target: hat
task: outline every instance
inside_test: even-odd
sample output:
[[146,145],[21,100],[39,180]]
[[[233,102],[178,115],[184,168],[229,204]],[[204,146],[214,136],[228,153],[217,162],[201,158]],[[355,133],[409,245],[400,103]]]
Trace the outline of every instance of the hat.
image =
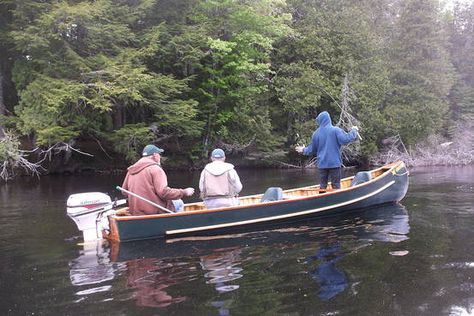
[[212,150],[211,157],[214,158],[225,158],[225,154],[223,150],[219,148]]
[[142,156],[150,156],[154,154],[160,154],[164,152],[164,150],[152,144],[149,144],[144,147],[142,154]]

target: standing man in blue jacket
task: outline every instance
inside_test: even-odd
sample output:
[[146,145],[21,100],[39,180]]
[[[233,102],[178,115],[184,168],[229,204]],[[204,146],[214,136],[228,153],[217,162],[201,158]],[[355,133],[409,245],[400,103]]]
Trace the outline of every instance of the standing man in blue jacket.
[[352,127],[351,131],[347,133],[342,129],[332,125],[331,119],[329,113],[324,111],[317,116],[316,120],[319,126],[313,134],[312,137],[311,143],[308,147],[298,146],[294,150],[305,155],[317,155],[317,163],[320,175],[320,189],[327,189],[328,178],[331,182],[333,189],[340,189],[341,171],[342,162],[341,153],[341,146],[350,143],[356,139],[358,132],[358,127]]

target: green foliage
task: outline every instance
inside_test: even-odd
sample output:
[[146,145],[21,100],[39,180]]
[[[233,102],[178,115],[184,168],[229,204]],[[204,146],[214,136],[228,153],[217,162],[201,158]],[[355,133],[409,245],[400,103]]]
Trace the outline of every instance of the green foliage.
[[55,79],[41,75],[30,84],[20,94],[20,103],[15,109],[16,114],[19,116],[20,120],[17,127],[22,133],[27,134],[49,128],[55,125],[67,126],[71,123],[69,119],[72,111],[76,110],[75,106],[82,96],[83,86],[71,81],[62,79]]
[[[361,132],[364,138],[362,152],[366,155],[373,153],[378,140],[383,137],[385,121],[380,112],[381,104],[390,85],[388,78],[388,71],[385,60],[383,34],[378,32],[382,26],[373,24],[373,16],[376,16],[379,6],[370,1],[348,2],[334,0],[312,3],[297,0],[291,1],[292,9],[297,16],[294,26],[298,36],[283,41],[276,57],[277,76],[274,81],[275,92],[281,105],[285,111],[274,111],[274,117],[280,126],[280,130],[285,132],[288,145],[307,143],[316,126],[313,120],[319,111],[328,110],[336,121],[341,112],[340,106],[342,102],[341,93],[344,77],[349,76],[349,106],[352,110],[352,114],[361,122]],[[381,17],[379,23],[385,23]]]
[[178,137],[191,137],[196,138],[201,135],[204,123],[196,120],[195,119],[197,115],[197,102],[190,100],[177,100],[160,107],[157,111],[154,116],[157,125],[161,133],[167,135],[174,135]]
[[449,96],[451,117],[455,121],[462,121],[469,122],[474,120],[474,21],[473,17],[474,9],[474,3],[469,5],[459,5],[455,7],[454,15],[450,24],[450,52],[452,57],[452,61],[458,74],[454,85]]
[[37,144],[49,147],[50,146],[60,142],[66,142],[79,136],[79,132],[70,127],[53,126],[51,127],[45,128],[38,131],[37,140]]
[[0,162],[11,161],[15,161],[19,160],[21,156],[20,151],[20,142],[16,136],[12,133],[7,131],[6,136],[1,139],[0,140]]
[[343,98],[344,78],[348,78],[349,93],[344,96],[354,116],[361,122],[362,155],[373,155],[384,138],[399,134],[408,145],[416,144],[427,135],[455,125],[454,121],[471,119],[474,112],[474,64],[473,5],[457,7],[451,16],[441,13],[435,0],[369,0],[355,1],[333,0],[312,1],[298,0],[271,0],[249,1],[217,0],[57,1],[24,0],[2,4],[0,39],[0,75],[11,76],[19,97],[18,103],[2,122],[45,146],[55,142],[91,138],[110,141],[114,149],[131,161],[136,159],[142,147],[150,142],[177,148],[176,153],[185,153],[186,157],[195,160],[215,144],[222,144],[237,151],[273,151],[277,148],[288,149],[296,143],[307,143],[315,127],[314,117],[322,110],[330,111],[336,123]]
[[123,154],[128,162],[133,162],[139,158],[143,147],[152,142],[154,138],[154,136],[149,127],[142,123],[137,124],[129,124],[115,131],[110,135],[110,139],[114,144],[114,150],[119,153]]
[[448,109],[446,98],[453,82],[453,75],[452,66],[448,59],[445,36],[437,15],[437,2],[432,0],[423,0],[419,1],[407,0],[401,10],[397,37],[394,41],[391,59],[392,64],[391,79],[393,89],[386,101],[385,115],[387,116],[389,124],[398,131],[407,145],[413,145],[419,140],[436,131],[441,127]]
[[453,118],[457,121],[463,120],[464,121],[470,122],[474,121],[474,86],[468,85],[466,81],[458,81],[454,86],[451,92],[450,99],[452,103],[452,107],[451,109],[453,113]]
[[304,139],[310,139],[315,126],[314,121],[317,112],[321,107],[321,102],[322,98],[327,97],[327,91],[335,92],[331,82],[324,78],[324,77],[318,69],[313,69],[309,63],[298,62],[282,66],[274,80],[274,89],[283,109],[274,114],[285,125],[288,141],[296,140],[296,135],[300,135]]
[[[141,1],[134,3],[116,3],[112,1],[84,2],[72,4],[60,2],[38,16],[28,27],[11,32],[18,48],[25,58],[16,61],[13,76],[20,91],[20,102],[15,109],[18,120],[17,128],[24,134],[36,134],[40,145],[47,143],[52,135],[51,125],[59,130],[58,138],[106,134],[113,129],[119,129],[126,123],[150,124],[157,118],[162,125],[161,130],[175,137],[197,137],[203,124],[195,120],[197,103],[184,95],[187,89],[188,80],[176,80],[173,75],[167,75],[150,71],[147,64],[159,49],[159,42],[163,27],[151,25],[147,28],[134,31],[137,22],[146,16],[153,3],[149,1]],[[133,132],[129,137],[134,138]]]
[[271,132],[272,126],[269,120],[268,110],[265,106],[261,107],[264,95],[268,90],[268,80],[271,74],[270,66],[270,54],[273,49],[273,43],[278,39],[290,33],[289,23],[289,15],[283,11],[285,3],[278,1],[245,2],[225,1],[201,2],[194,13],[194,20],[202,25],[208,35],[207,40],[208,54],[201,62],[200,84],[197,89],[199,93],[197,97],[202,120],[206,122],[205,144],[221,141],[232,144],[238,148],[255,140],[260,149],[264,149],[264,144],[272,139]]

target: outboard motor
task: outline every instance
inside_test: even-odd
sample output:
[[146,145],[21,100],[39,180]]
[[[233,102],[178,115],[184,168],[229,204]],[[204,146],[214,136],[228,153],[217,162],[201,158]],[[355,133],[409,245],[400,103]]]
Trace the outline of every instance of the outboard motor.
[[67,201],[67,214],[76,224],[79,230],[83,232],[84,241],[96,240],[102,238],[102,229],[108,229],[108,221],[107,216],[113,212],[113,208],[119,205],[125,204],[127,200],[121,200],[113,202],[110,197],[106,194],[98,192],[90,192],[86,193],[82,193],[70,195]]

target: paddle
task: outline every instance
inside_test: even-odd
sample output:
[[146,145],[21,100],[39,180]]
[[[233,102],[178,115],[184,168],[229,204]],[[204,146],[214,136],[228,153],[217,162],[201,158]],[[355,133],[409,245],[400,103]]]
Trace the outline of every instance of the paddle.
[[140,199],[154,206],[159,208],[164,211],[170,213],[174,213],[174,212],[153,202],[141,196],[127,190],[120,187],[121,186],[116,186],[116,189],[131,195]]

